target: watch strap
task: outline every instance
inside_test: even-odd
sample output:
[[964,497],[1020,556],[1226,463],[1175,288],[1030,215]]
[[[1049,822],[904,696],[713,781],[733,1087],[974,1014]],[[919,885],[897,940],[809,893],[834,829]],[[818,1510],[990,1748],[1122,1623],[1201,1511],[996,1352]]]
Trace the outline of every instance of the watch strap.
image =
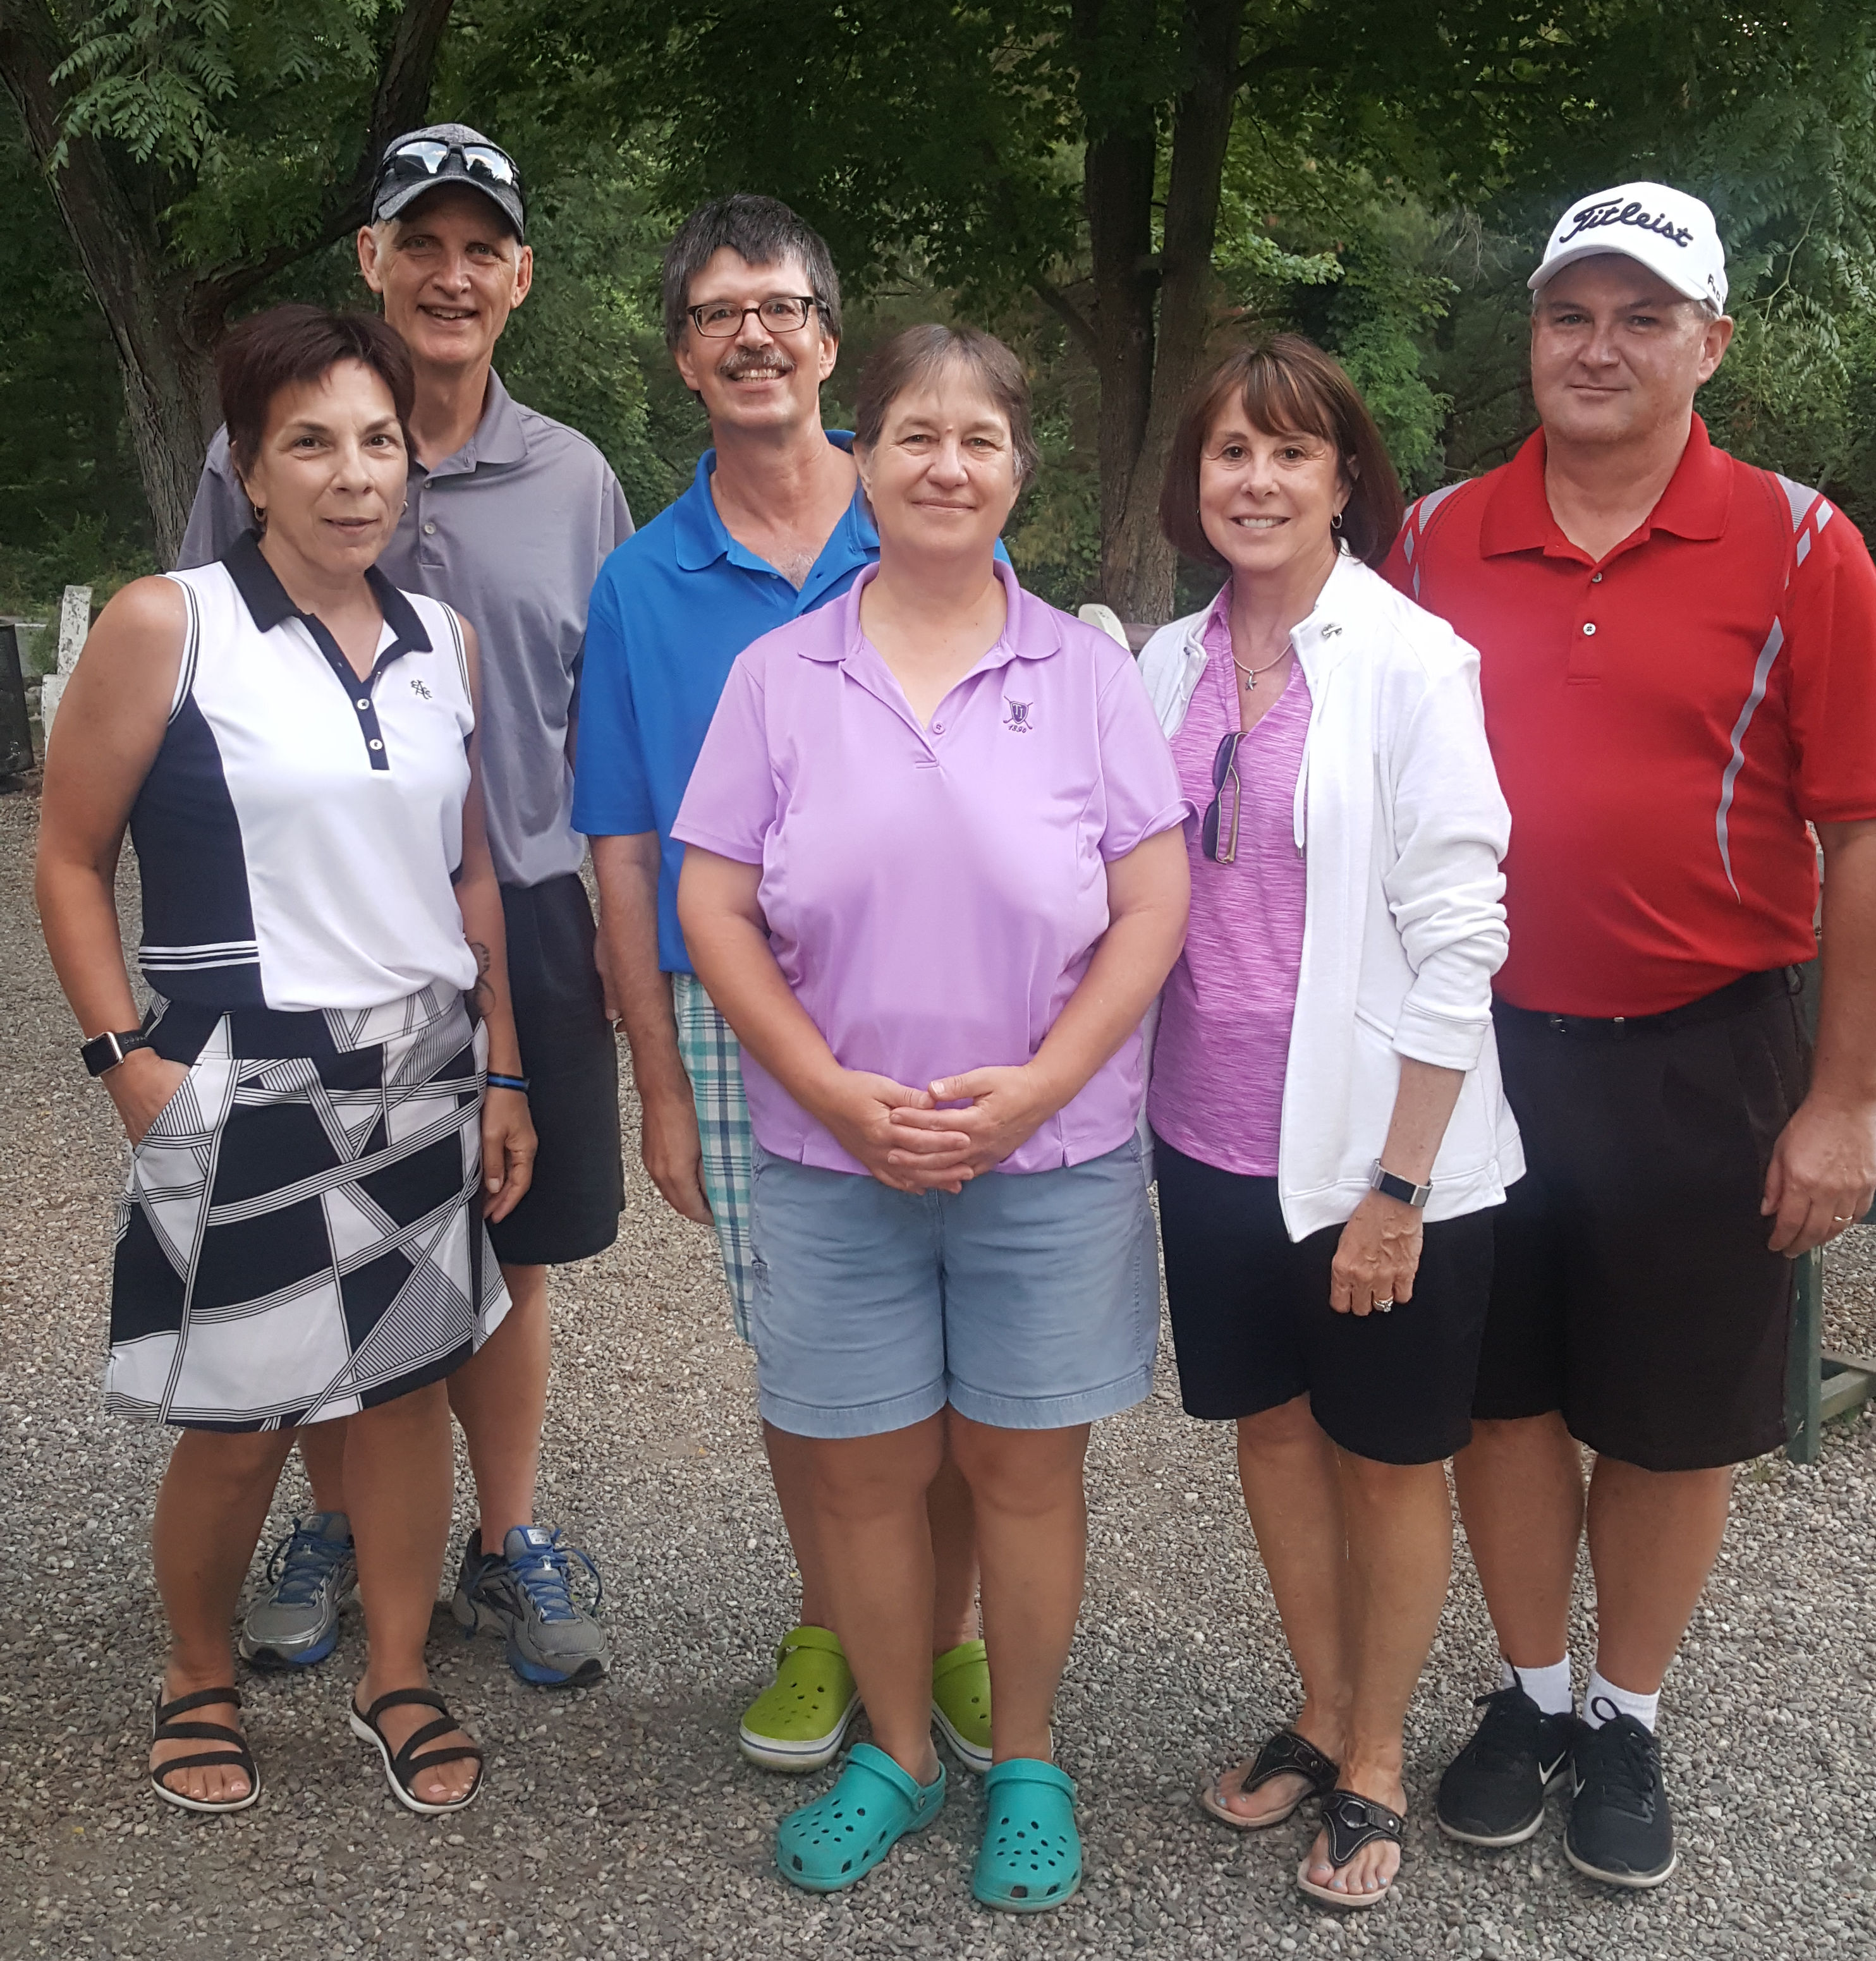
[[1425,1209],[1433,1189],[1431,1183],[1416,1185],[1410,1181],[1386,1171],[1377,1159],[1372,1165],[1370,1181],[1370,1189],[1417,1209]]
[[107,1032],[81,1044],[79,1054],[89,1074],[95,1079],[117,1065],[132,1051],[151,1046],[149,1038],[141,1029],[126,1032]]

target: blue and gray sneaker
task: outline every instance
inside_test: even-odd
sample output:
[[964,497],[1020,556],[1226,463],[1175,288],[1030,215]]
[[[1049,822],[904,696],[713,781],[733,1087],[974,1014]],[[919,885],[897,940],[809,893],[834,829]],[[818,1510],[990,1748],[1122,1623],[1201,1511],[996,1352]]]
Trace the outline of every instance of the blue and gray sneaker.
[[241,1656],[257,1668],[283,1669],[311,1666],[331,1653],[339,1638],[342,1605],[356,1586],[356,1561],[349,1520],[343,1512],[330,1512],[295,1521],[294,1531],[274,1546],[266,1570],[270,1590],[248,1611],[238,1641]]
[[589,1686],[603,1679],[611,1664],[606,1639],[590,1612],[574,1599],[570,1581],[573,1561],[582,1562],[598,1590],[592,1605],[596,1610],[603,1598],[603,1586],[592,1558],[579,1548],[562,1545],[560,1532],[528,1525],[509,1529],[499,1555],[483,1552],[479,1530],[471,1534],[464,1548],[451,1606],[452,1615],[469,1637],[483,1627],[499,1627],[506,1631],[507,1660],[523,1681],[542,1686]]

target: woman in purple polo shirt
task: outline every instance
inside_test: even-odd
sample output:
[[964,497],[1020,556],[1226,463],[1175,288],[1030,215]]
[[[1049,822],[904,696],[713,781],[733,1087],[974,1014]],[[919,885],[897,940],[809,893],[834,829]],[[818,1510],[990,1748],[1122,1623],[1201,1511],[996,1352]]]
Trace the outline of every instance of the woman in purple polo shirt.
[[972,1889],[986,1905],[1026,1912],[1061,1905],[1081,1878],[1071,1781],[1051,1762],[1050,1711],[1080,1604],[1086,1546],[1083,1465],[1090,1425],[1147,1394],[1157,1337],[1158,1274],[1137,1124],[1143,1093],[1139,1023],[1179,950],[1189,884],[1180,825],[1189,810],[1133,662],[1107,638],[1025,594],[994,548],[1035,458],[1026,384],[1009,350],[981,332],[924,326],[882,346],[862,378],[854,454],[881,534],[881,561],[841,600],[757,640],[733,669],[674,830],[687,846],[679,913],[698,975],[742,1041],[754,1135],[755,1341],[762,1416],[813,1443],[837,1625],[873,1727],[830,1793],[782,1822],[776,1856],[784,1877],[815,1891],[844,1888],[936,1814],[946,1783],[931,1739],[932,1558],[924,1498],[949,1439],[975,1505],[994,1717],[986,1829]]
[[1372,1906],[1391,1886],[1400,1860],[1402,1717],[1437,1627],[1450,1573],[1452,1519],[1441,1460],[1466,1443],[1492,1270],[1491,1212],[1523,1165],[1492,1042],[1490,981],[1508,947],[1500,863],[1510,829],[1482,724],[1476,653],[1369,569],[1386,553],[1401,519],[1401,496],[1374,422],[1341,367],[1308,342],[1287,335],[1233,354],[1196,390],[1177,433],[1161,502],[1162,524],[1182,553],[1230,575],[1213,604],[1160,630],[1143,652],[1141,669],[1199,816],[1190,827],[1191,930],[1163,1000],[1150,1095],[1169,1301],[1185,1408],[1196,1417],[1235,1421],[1242,1488],[1306,1698],[1297,1719],[1201,1793],[1206,1810],[1238,1829],[1273,1826],[1319,1796],[1323,1825],[1297,1877],[1306,1892],[1335,1906]]

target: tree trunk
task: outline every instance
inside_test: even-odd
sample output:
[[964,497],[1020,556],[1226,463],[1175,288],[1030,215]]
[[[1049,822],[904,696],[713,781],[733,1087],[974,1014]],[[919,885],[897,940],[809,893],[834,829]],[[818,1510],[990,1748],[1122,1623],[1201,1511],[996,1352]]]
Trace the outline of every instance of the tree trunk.
[[[1236,93],[1244,0],[1188,0],[1182,30],[1183,86],[1174,109],[1171,164],[1160,254],[1153,254],[1153,202],[1158,146],[1155,105],[1142,99],[1134,116],[1090,127],[1083,183],[1093,270],[1095,358],[1100,383],[1099,446],[1102,488],[1102,595],[1126,620],[1163,622],[1172,612],[1176,560],[1157,523],[1159,491],[1181,404],[1204,363],[1210,320],[1211,263]],[[1077,11],[1083,46],[1094,58],[1112,63],[1117,54],[1113,39],[1095,50],[1099,7],[1089,0]],[[1148,91],[1150,69],[1143,48],[1139,71]]]

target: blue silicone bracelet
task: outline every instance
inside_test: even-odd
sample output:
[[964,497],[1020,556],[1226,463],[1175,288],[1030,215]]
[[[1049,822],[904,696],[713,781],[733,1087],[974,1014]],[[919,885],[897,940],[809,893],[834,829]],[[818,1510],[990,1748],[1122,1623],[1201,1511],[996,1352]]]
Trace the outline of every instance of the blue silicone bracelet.
[[489,1087],[513,1090],[525,1094],[530,1088],[530,1079],[489,1072],[484,1079]]

